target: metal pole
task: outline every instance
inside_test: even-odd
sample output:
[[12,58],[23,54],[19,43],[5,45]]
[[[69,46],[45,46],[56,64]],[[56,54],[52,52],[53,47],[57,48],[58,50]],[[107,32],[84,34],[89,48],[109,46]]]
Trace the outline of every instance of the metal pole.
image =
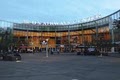
[[46,46],[46,57],[48,57],[48,40],[47,38],[45,42]]
[[[114,44],[114,31],[113,27],[111,32],[112,38],[112,44]],[[111,52],[115,53],[113,52],[115,52],[114,45],[111,50]]]
[[98,27],[97,22],[95,22],[96,32],[96,42],[95,40],[96,43],[97,48],[99,46],[98,43]]
[[[55,29],[55,42],[57,42],[56,39],[57,41],[56,36],[56,26]],[[57,44],[55,43],[56,44],[55,47],[55,52],[57,49],[56,48]]]
[[[112,18],[109,18],[109,27],[111,30],[111,32],[112,44],[114,44],[114,31]],[[114,53],[115,52],[114,47],[114,45],[111,49],[111,52]]]
[[48,57],[48,42],[46,45],[46,57]]
[[69,47],[68,45],[69,48],[68,48],[70,52],[70,27],[68,25],[68,39],[69,43],[68,41],[69,45],[68,43]]
[[83,24],[82,27],[82,44],[84,47],[84,35]]

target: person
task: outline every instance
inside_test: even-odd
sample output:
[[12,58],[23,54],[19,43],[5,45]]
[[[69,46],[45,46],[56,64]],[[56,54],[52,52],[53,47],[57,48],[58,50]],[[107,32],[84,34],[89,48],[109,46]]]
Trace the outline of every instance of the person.
[[50,53],[53,54],[53,50],[51,50]]
[[59,54],[59,49],[57,49],[57,53]]
[[17,47],[15,47],[13,51],[15,53],[19,52],[18,51]]

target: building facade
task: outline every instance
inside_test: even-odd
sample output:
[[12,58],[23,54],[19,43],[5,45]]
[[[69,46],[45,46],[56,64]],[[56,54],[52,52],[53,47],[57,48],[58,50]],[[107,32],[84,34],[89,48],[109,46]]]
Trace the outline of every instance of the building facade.
[[59,48],[62,51],[70,51],[74,50],[75,47],[79,45],[86,46],[96,46],[100,48],[104,46],[111,47],[116,43],[117,44],[119,44],[120,40],[119,35],[120,35],[120,31],[119,26],[117,23],[119,24],[120,19],[120,10],[119,10],[115,12],[114,13],[102,18],[95,20],[87,22],[82,23],[62,25],[54,24],[33,23],[17,23],[0,20],[0,43],[3,43],[3,40],[7,34],[7,39],[11,37],[11,44],[9,45],[15,46],[19,48],[23,46],[26,48],[39,49],[43,49],[47,46],[43,44],[42,43],[42,42],[48,40],[47,43],[48,47],[51,48],[55,49],[55,50]]

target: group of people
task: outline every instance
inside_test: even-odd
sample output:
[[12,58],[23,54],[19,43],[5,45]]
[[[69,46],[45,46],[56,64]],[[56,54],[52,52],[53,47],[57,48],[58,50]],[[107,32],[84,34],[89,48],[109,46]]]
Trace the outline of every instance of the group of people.
[[56,49],[55,51],[52,49],[49,50],[50,54],[58,53],[57,54],[61,53],[60,52],[59,49]]

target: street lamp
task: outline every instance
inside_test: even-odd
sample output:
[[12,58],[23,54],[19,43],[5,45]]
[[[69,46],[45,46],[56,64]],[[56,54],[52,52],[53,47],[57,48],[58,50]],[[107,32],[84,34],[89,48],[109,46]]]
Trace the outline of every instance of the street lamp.
[[48,57],[48,40],[50,39],[46,39],[46,57]]
[[33,46],[33,42],[31,43],[32,47],[32,53],[34,53]]
[[47,39],[41,43],[44,45],[46,45],[46,57],[48,57],[48,40],[50,39]]

